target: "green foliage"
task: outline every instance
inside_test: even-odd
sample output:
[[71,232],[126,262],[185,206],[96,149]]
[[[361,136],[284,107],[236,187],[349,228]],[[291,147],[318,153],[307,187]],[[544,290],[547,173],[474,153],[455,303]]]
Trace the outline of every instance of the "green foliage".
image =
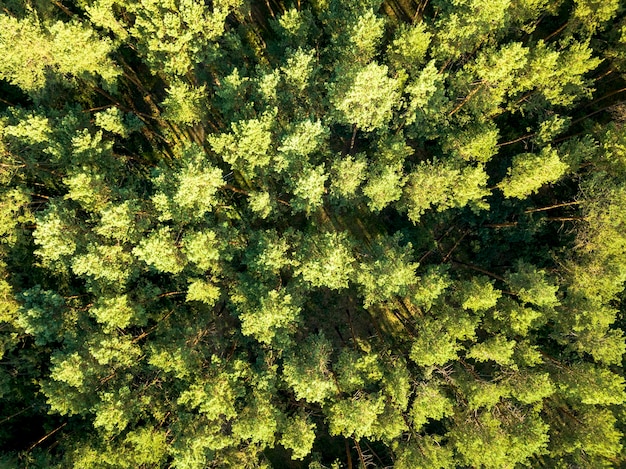
[[[211,9],[202,2],[192,0],[188,1],[168,0],[164,2],[152,0],[143,0],[136,4],[124,4],[131,14],[135,14],[135,19],[128,31],[144,57],[147,64],[154,71],[162,71],[169,75],[183,76],[195,66],[215,54],[213,49],[215,41],[223,34],[226,18],[232,9],[239,7],[240,2],[228,0],[216,2]],[[108,23],[115,32],[117,25]],[[111,21],[110,15],[107,11],[108,20]]]
[[356,281],[361,285],[364,306],[367,307],[375,303],[391,299],[396,295],[406,294],[408,287],[416,283],[415,270],[418,264],[410,262],[412,247],[410,243],[404,246],[399,246],[401,236],[398,232],[393,238],[385,240],[379,238],[374,246],[372,260],[360,263],[356,275]]
[[408,443],[400,447],[397,451],[397,458],[394,467],[402,469],[448,469],[454,467],[454,459],[452,449],[440,444],[439,438],[430,436],[419,437],[419,443]]
[[23,328],[30,335],[34,336],[36,344],[43,345],[60,339],[59,334],[62,330],[63,311],[65,306],[63,298],[54,292],[50,291],[42,290],[40,285],[22,292],[23,304],[17,314],[17,324]]
[[75,212],[64,204],[51,204],[46,212],[40,213],[37,222],[37,228],[33,235],[36,244],[41,247],[35,253],[41,258],[43,263],[54,267],[60,261],[64,263],[69,261],[70,257],[76,252],[79,233],[78,228],[71,222],[75,217]]
[[507,178],[502,181],[499,186],[506,197],[524,198],[540,189],[544,184],[555,182],[564,175],[567,169],[567,164],[561,161],[557,153],[552,148],[546,147],[538,154],[523,153],[514,157],[512,165],[509,169]]
[[351,253],[350,245],[345,233],[326,233],[322,236],[311,236],[306,238],[302,247],[300,265],[298,269],[303,279],[316,287],[325,286],[332,289],[341,289],[347,287],[349,278],[354,270],[353,265],[355,260]]
[[332,378],[329,362],[332,351],[331,345],[323,335],[311,336],[305,343],[297,355],[291,354],[286,357],[283,367],[283,376],[286,382],[293,390],[297,399],[303,399],[312,403],[322,403],[336,392],[336,386]]
[[423,63],[433,34],[429,32],[425,23],[421,22],[413,26],[402,24],[395,30],[395,37],[392,43],[388,46],[387,53],[387,57],[391,65],[397,70],[405,69],[410,73],[418,70]]
[[326,191],[325,184],[328,177],[321,165],[317,167],[309,167],[304,169],[301,174],[293,183],[293,190],[294,198],[291,205],[294,211],[306,211],[307,213],[313,211],[321,206],[323,202],[323,196]]
[[158,170],[152,180],[157,190],[152,199],[154,206],[160,213],[160,220],[168,220],[172,219],[181,220],[201,218],[218,203],[217,191],[223,184],[222,171],[209,163],[204,156],[204,152],[199,146],[192,144],[182,150],[175,169],[166,167]]
[[284,447],[292,450],[293,459],[302,459],[310,453],[315,439],[315,433],[316,425],[309,422],[307,418],[299,415],[289,418],[284,425],[284,430],[281,436],[281,443]]
[[348,199],[355,197],[360,186],[366,177],[365,172],[367,163],[362,154],[355,157],[348,155],[347,157],[335,160],[333,164],[331,180],[331,194],[337,197],[342,197]]
[[486,277],[476,276],[471,281],[461,283],[459,290],[459,295],[462,301],[461,305],[463,309],[470,310],[478,312],[490,309],[495,306],[498,300],[501,296],[501,292],[495,289],[492,282]]
[[148,468],[393,467],[403,468],[622,467],[625,461],[624,302],[626,234],[626,113],[621,101],[626,70],[625,14],[618,0],[435,0],[415,3],[374,0],[286,2],[223,0],[82,0],[58,2],[7,0],[0,16],[0,421],[0,467]]
[[162,103],[164,109],[163,118],[178,123],[190,125],[202,121],[202,101],[206,93],[205,87],[197,88],[193,88],[181,81],[177,82],[173,82],[167,90],[168,96]]
[[98,322],[103,324],[109,330],[114,330],[118,328],[123,329],[132,324],[142,323],[143,312],[140,306],[129,303],[128,295],[123,295],[119,296],[106,298],[100,298],[98,302],[88,311]]
[[337,113],[338,122],[349,125],[355,125],[360,129],[367,132],[382,128],[391,119],[393,110],[397,105],[399,84],[398,80],[388,77],[388,67],[372,62],[362,67],[338,70],[338,80],[329,85],[329,97],[332,104]]
[[106,87],[113,88],[121,70],[109,57],[114,48],[110,40],[99,37],[93,29],[77,22],[69,23],[59,21],[46,26],[33,16],[20,20],[12,16],[4,14],[0,18],[0,46],[9,53],[3,55],[0,61],[0,77],[18,86],[26,92],[35,93],[41,91],[46,84],[48,72],[58,80],[62,80],[63,75],[68,75],[91,82],[95,76],[99,76]]
[[530,404],[541,403],[544,399],[553,395],[556,389],[548,373],[539,373],[532,372],[515,376],[511,381],[511,395],[517,400],[525,404]]
[[465,464],[481,467],[490,468],[505,467],[517,464],[528,464],[528,459],[535,454],[545,453],[549,437],[547,433],[548,426],[535,414],[531,414],[525,417],[517,418],[511,415],[511,422],[504,425],[489,412],[479,414],[478,418],[469,418],[465,425],[455,427],[455,431],[450,434],[456,448]]
[[158,271],[175,274],[180,272],[184,267],[185,263],[184,259],[175,244],[175,240],[169,227],[163,227],[148,235],[133,251],[133,254],[150,266]]
[[383,372],[377,354],[372,354],[362,355],[356,352],[345,350],[338,357],[336,366],[337,382],[343,393],[351,393],[361,388],[368,387],[372,384],[380,381],[383,376]]
[[453,314],[451,310],[442,311],[440,317],[427,317],[420,323],[417,337],[412,344],[410,355],[411,360],[424,367],[429,367],[433,365],[443,365],[457,357],[457,353],[461,346],[457,341],[462,341],[474,337],[476,324],[476,318],[465,314]]
[[512,365],[514,362],[512,358],[513,354],[513,350],[516,344],[516,341],[508,341],[504,336],[494,336],[486,341],[473,346],[466,356],[481,362],[488,361],[492,361],[504,366]]
[[546,272],[524,262],[520,262],[517,267],[517,271],[513,273],[509,273],[507,277],[507,282],[511,288],[519,297],[523,302],[533,304],[541,308],[543,307],[547,308],[554,307],[560,303],[556,295],[559,286],[553,284],[547,279]]
[[584,404],[596,405],[617,404],[623,403],[626,398],[624,390],[624,380],[621,376],[617,375],[606,369],[595,367],[587,363],[582,363],[573,366],[569,369],[560,374],[558,386],[564,395],[574,400],[578,400]]
[[233,133],[217,135],[209,137],[209,141],[213,150],[235,169],[241,171],[245,174],[251,174],[256,167],[266,167],[270,162],[270,156],[269,152],[272,141],[272,136],[270,130],[272,115],[267,113],[260,119],[253,119],[248,121],[233,123]]
[[446,397],[436,385],[430,383],[426,385],[422,385],[417,389],[410,413],[413,423],[413,427],[415,431],[420,431],[423,426],[430,420],[440,420],[447,416],[451,416],[453,412],[453,401]]
[[451,208],[463,207],[469,203],[474,203],[477,207],[484,208],[483,198],[490,194],[486,187],[487,176],[482,167],[467,166],[460,170],[440,162],[422,163],[409,175],[409,183],[405,189],[405,196],[409,219],[415,223],[419,221],[422,215],[433,206],[438,212]]
[[291,295],[282,291],[271,290],[266,297],[261,298],[259,306],[253,310],[242,313],[240,317],[241,321],[241,330],[244,335],[251,335],[261,342],[267,343],[271,343],[277,333],[285,329],[289,330],[293,330],[301,309],[295,302]]
[[331,435],[343,435],[347,437],[353,437],[358,439],[372,435],[377,418],[383,412],[384,406],[383,396],[367,395],[345,399],[339,400],[332,404],[328,411],[328,417]]

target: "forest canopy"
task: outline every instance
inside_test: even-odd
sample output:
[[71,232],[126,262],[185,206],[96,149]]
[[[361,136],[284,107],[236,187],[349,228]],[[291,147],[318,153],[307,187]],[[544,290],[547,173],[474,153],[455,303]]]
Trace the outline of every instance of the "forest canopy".
[[605,468],[625,466],[626,393],[624,388],[626,241],[626,4],[613,0],[3,0],[0,19],[0,466],[32,468],[309,468]]

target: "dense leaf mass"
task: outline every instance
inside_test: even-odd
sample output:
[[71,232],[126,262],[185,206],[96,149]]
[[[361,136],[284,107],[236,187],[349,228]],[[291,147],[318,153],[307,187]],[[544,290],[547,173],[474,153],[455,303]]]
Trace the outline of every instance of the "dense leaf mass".
[[4,0],[0,16],[0,466],[32,468],[425,468],[598,468],[626,466],[623,435],[626,425],[623,361],[626,260],[626,6],[618,0]]

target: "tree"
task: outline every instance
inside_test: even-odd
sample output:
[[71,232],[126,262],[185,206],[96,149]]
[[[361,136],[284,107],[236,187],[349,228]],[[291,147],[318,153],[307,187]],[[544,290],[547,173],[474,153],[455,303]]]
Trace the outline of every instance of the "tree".
[[567,170],[567,164],[560,160],[557,153],[552,149],[546,147],[538,154],[532,154],[526,153],[515,156],[508,172],[507,178],[500,183],[500,187],[506,197],[512,197],[523,198],[535,192],[544,184],[554,182],[564,175]]
[[316,287],[325,286],[332,289],[342,289],[348,287],[348,281],[354,270],[353,264],[355,260],[351,253],[350,244],[345,233],[327,233],[322,236],[310,236],[306,237],[302,247],[300,265],[297,271],[305,281]]
[[3,32],[0,38],[0,43],[9,53],[4,55],[0,64],[0,77],[18,86],[25,91],[36,96],[46,85],[48,72],[55,79],[63,82],[63,74],[91,81],[98,75],[106,87],[110,89],[115,87],[116,81],[121,72],[119,67],[108,57],[114,49],[112,42],[108,39],[99,37],[92,28],[76,23],[57,22],[44,26],[33,16],[21,20],[11,16],[4,14],[0,18],[0,28]]
[[337,80],[329,85],[329,98],[336,112],[338,122],[349,125],[355,125],[360,129],[367,132],[382,128],[388,123],[392,116],[392,112],[397,103],[400,84],[398,80],[388,76],[388,67],[372,62],[360,68],[338,69],[337,74]]

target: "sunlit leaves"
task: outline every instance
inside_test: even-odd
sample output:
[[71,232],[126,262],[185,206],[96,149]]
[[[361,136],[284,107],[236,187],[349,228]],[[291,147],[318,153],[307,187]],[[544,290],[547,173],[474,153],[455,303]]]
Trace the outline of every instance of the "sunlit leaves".
[[453,415],[453,401],[445,395],[444,391],[433,383],[419,386],[416,391],[410,414],[413,422],[413,427],[415,431],[420,431],[423,426],[430,420],[439,420],[447,416]]
[[470,350],[467,355],[468,358],[472,358],[478,361],[492,361],[505,366],[514,364],[512,357],[514,348],[517,342],[508,340],[504,337],[500,335],[491,338],[484,342],[474,345]]
[[417,223],[421,216],[431,207],[439,211],[456,207],[461,207],[473,202],[478,207],[484,207],[483,198],[487,196],[489,192],[486,186],[487,180],[487,175],[482,167],[466,166],[461,170],[441,162],[421,163],[409,176],[409,182],[405,188],[406,203],[409,219]]
[[143,312],[140,306],[133,305],[130,301],[127,295],[121,295],[116,297],[102,298],[90,309],[89,313],[95,317],[97,321],[105,325],[109,331],[118,328],[124,328],[141,318]]
[[307,237],[301,254],[302,258],[298,271],[304,279],[316,287],[323,286],[333,289],[341,289],[346,288],[354,270],[354,258],[345,234],[337,233],[327,233],[322,236]]
[[182,149],[181,159],[177,162],[177,168],[164,168],[157,172],[153,180],[157,190],[152,199],[155,206],[160,213],[160,218],[164,220],[177,219],[201,218],[215,206],[218,201],[217,191],[223,184],[222,171],[209,163],[204,156],[203,150],[196,145],[190,145],[189,147]]
[[506,178],[500,183],[500,187],[506,197],[510,197],[523,198],[535,192],[545,184],[557,181],[562,176],[563,176],[568,168],[567,164],[561,161],[556,151],[548,147],[543,149],[539,154],[525,153],[515,156]]
[[284,430],[281,436],[280,442],[284,447],[292,450],[293,459],[302,459],[310,453],[315,439],[315,433],[316,425],[310,422],[303,416],[298,415],[290,417],[284,425]]
[[507,422],[503,423],[489,412],[479,413],[476,418],[469,417],[464,425],[456,426],[454,430],[450,435],[461,458],[466,464],[494,469],[517,463],[526,463],[533,454],[540,454],[545,452],[549,438],[547,433],[548,427],[538,415],[532,413],[524,417],[511,416]]
[[184,268],[185,261],[180,251],[177,247],[170,228],[168,227],[163,227],[144,238],[136,248],[132,252],[140,259],[157,270],[163,272],[177,274]]
[[359,128],[365,131],[373,131],[386,125],[392,116],[392,111],[397,105],[399,86],[398,80],[388,77],[388,67],[373,62],[363,67],[346,70],[342,70],[339,74],[338,81],[329,85],[330,100],[337,112],[339,122],[350,125],[354,124]]
[[99,75],[108,87],[113,87],[120,71],[108,55],[113,51],[112,41],[98,37],[94,30],[79,23],[58,22],[46,27],[33,18],[20,20],[8,15],[1,15],[0,20],[0,45],[8,52],[0,57],[0,76],[28,92],[34,93],[39,91],[45,86],[47,78],[46,74],[50,72],[71,75],[89,80]]
[[213,150],[235,169],[251,175],[256,167],[266,167],[270,163],[271,155],[270,149],[272,142],[271,126],[274,115],[266,112],[260,119],[254,119],[232,123],[232,132],[209,137],[209,141]]
[[433,34],[428,31],[425,23],[421,22],[413,26],[402,24],[396,29],[395,38],[392,43],[388,46],[387,55],[389,62],[397,70],[405,69],[409,72],[413,72],[419,69],[423,62]]
[[357,396],[350,398],[337,401],[331,405],[328,411],[328,417],[331,435],[342,435],[357,438],[361,438],[370,436],[374,430],[375,423],[378,417],[384,410],[384,401],[383,396],[371,395],[367,394],[362,396]]
[[360,263],[356,275],[356,280],[361,286],[364,307],[367,307],[375,303],[391,299],[396,295],[406,294],[409,286],[416,282],[415,271],[417,264],[411,261],[411,245],[399,246],[400,236],[398,235],[393,238],[386,240],[381,239],[376,242],[372,258]]
[[242,313],[240,317],[242,322],[242,333],[246,335],[251,335],[261,342],[267,343],[271,343],[277,333],[285,330],[288,331],[294,326],[301,309],[297,304],[295,300],[290,294],[273,290],[268,293],[266,297],[261,298],[258,306],[252,310]]
[[181,81],[176,81],[171,84],[167,91],[167,98],[163,101],[162,105],[164,109],[163,117],[176,123],[191,125],[197,123],[202,120],[203,114],[202,103],[206,93],[205,87],[193,88],[187,84]]
[[293,192],[295,197],[291,204],[294,211],[303,211],[310,212],[321,206],[323,202],[323,196],[326,191],[325,184],[328,177],[323,166],[317,166],[304,169],[301,174],[294,182]]
[[76,251],[79,231],[72,221],[76,216],[74,211],[68,208],[63,204],[55,204],[49,206],[48,210],[44,213],[40,214],[37,229],[34,234],[35,243],[40,246],[36,253],[40,256],[44,263],[54,266],[57,261],[66,260]]
[[294,391],[296,398],[305,400],[312,403],[322,403],[336,392],[336,385],[332,377],[332,373],[329,366],[329,362],[332,351],[332,344],[323,336],[319,335],[310,337],[304,344],[298,355],[289,355],[285,360],[283,367],[283,376],[286,382]]
[[1,19],[0,88],[0,326],[1,386],[8,426],[0,432],[0,443],[41,467],[170,467],[177,468],[294,466],[290,459],[312,467],[354,465],[406,468],[605,467],[618,464],[624,415],[623,318],[626,147],[619,96],[622,39],[616,2],[589,0],[433,0],[408,11],[402,2],[321,0],[280,6],[275,2],[172,0],[45,2],[9,1]]
[[536,268],[531,265],[524,263],[519,263],[516,272],[510,273],[507,280],[512,289],[516,292],[523,301],[542,307],[553,307],[559,304],[556,294],[558,287],[550,282],[546,275],[545,271]]

